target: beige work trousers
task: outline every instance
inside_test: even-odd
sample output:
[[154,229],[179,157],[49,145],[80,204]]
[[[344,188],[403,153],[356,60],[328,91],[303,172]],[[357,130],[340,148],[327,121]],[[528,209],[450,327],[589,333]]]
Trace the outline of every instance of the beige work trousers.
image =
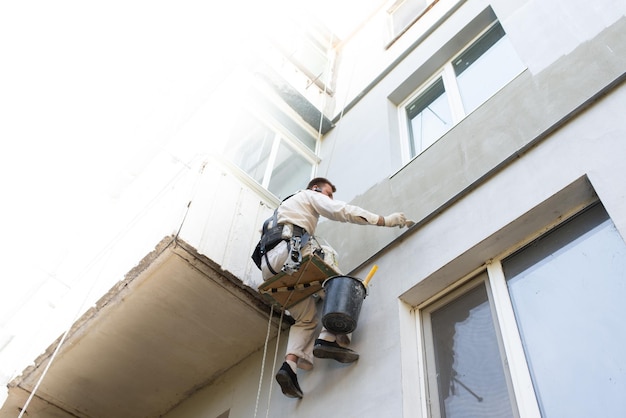
[[[314,364],[313,348],[320,322],[321,304],[320,297],[311,296],[288,308],[288,312],[295,322],[290,328],[286,354],[292,354],[298,357],[298,367],[307,370],[312,369]],[[267,257],[274,271],[279,272],[288,257],[288,249],[287,242],[283,241],[268,253]],[[334,341],[343,346],[350,344],[350,335],[335,334],[322,327],[318,337],[328,341]],[[274,275],[267,266],[266,259],[262,257],[261,268],[264,281],[270,278]],[[311,253],[312,249],[309,243],[302,250],[303,257]]]

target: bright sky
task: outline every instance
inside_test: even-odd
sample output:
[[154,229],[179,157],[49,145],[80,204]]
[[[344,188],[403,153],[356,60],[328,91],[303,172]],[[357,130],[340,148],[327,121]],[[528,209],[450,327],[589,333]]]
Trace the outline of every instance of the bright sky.
[[[224,61],[242,59],[238,44],[250,41],[249,34],[270,23],[269,18],[280,18],[279,8],[268,8],[268,2],[156,1],[28,1],[8,0],[0,3],[0,169],[3,199],[0,215],[2,267],[0,281],[0,385],[20,371],[57,337],[34,344],[19,357],[4,349],[21,334],[36,334],[42,316],[64,300],[64,296],[80,279],[80,273],[103,249],[103,229],[116,221],[109,216],[125,189],[201,104],[211,89],[211,80]],[[313,2],[321,16],[325,15],[338,25],[370,13],[363,7],[380,1]],[[346,7],[345,15],[333,2]]]

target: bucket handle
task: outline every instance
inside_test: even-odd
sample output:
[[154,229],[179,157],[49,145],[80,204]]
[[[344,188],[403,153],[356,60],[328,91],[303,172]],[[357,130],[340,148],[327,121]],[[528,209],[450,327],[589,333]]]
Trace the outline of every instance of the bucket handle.
[[378,268],[378,266],[376,265],[374,265],[368,274],[363,282],[363,285],[367,288],[369,282],[372,278],[373,276],[376,272]]

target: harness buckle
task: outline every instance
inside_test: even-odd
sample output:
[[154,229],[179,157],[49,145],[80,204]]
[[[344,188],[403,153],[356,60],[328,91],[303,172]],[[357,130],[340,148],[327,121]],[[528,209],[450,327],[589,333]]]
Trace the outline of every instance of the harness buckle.
[[287,274],[291,275],[296,272],[300,268],[302,261],[302,255],[301,250],[302,240],[301,236],[293,235],[290,241],[290,247],[289,256],[287,260],[283,266],[281,270]]

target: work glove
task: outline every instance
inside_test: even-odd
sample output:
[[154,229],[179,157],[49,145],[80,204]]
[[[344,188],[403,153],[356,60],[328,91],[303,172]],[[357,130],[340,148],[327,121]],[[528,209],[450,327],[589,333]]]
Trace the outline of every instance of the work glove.
[[394,227],[397,226],[401,228],[405,226],[406,226],[406,218],[404,214],[405,213],[394,213],[384,217],[384,226],[390,227]]

